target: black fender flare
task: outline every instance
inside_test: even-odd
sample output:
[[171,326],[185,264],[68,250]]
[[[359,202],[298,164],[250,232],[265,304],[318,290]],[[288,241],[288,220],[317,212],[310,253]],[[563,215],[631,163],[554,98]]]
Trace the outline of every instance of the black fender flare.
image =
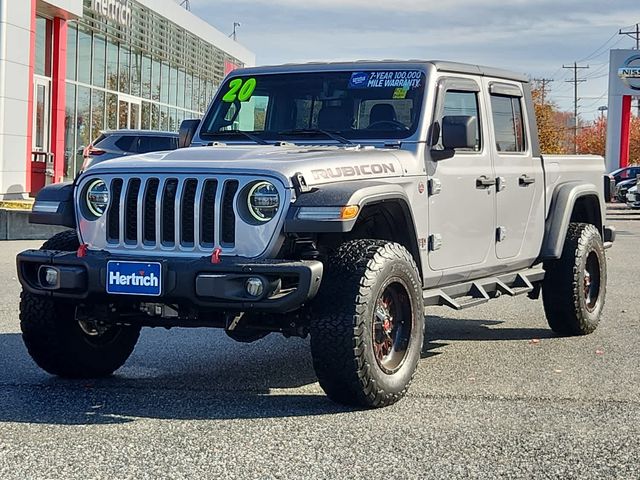
[[603,236],[602,230],[604,214],[599,189],[593,184],[576,181],[560,184],[553,193],[552,199],[548,215],[545,224],[545,233],[540,256],[541,260],[557,259],[561,257],[567,233],[575,205],[581,198],[590,197],[594,197],[599,209],[594,214],[598,221],[597,227]]

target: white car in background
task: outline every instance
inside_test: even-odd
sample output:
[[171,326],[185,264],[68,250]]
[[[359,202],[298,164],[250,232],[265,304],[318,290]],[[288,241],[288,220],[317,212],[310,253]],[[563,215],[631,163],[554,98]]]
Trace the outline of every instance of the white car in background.
[[640,196],[638,193],[638,189],[637,185],[630,188],[626,194],[627,204],[629,208],[640,209]]

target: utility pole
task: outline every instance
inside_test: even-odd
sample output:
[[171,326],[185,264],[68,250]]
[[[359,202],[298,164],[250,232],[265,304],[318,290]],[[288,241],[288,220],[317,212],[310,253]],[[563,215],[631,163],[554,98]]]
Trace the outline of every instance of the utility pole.
[[578,84],[587,81],[584,79],[578,79],[578,71],[581,69],[588,69],[590,66],[578,66],[576,61],[572,66],[567,66],[563,65],[563,69],[572,69],[574,72],[574,76],[573,80],[566,80],[567,83],[572,83],[574,86],[574,154],[577,154],[577,135],[579,126],[578,113],[578,103],[579,99],[578,94]]
[[544,107],[545,103],[546,95],[547,88],[546,90],[547,85],[553,82],[555,80],[551,79],[544,78],[538,79],[537,78],[533,80],[539,85],[541,92],[541,103]]
[[636,41],[636,45],[635,49],[640,51],[640,24],[636,23],[638,24],[635,24],[635,30],[627,31],[623,31],[621,28],[619,31],[619,35],[625,35],[630,37]]

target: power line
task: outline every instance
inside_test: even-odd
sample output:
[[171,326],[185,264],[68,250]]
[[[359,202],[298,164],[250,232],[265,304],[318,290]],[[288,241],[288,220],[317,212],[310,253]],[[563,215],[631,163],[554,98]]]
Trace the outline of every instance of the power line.
[[579,66],[576,61],[572,66],[567,66],[563,65],[563,69],[572,69],[574,73],[574,77],[573,80],[566,80],[567,83],[572,83],[574,86],[574,153],[577,154],[577,145],[578,121],[578,84],[587,81],[584,79],[578,79],[578,71],[581,69],[588,69],[590,66]]
[[628,31],[624,31],[620,29],[618,34],[621,35],[625,35],[630,37],[636,41],[636,49],[640,51],[640,24],[636,23],[635,26],[635,30]]
[[544,78],[538,79],[537,78],[533,80],[538,84],[541,91],[541,102],[544,107],[545,103],[546,93],[546,86],[551,83],[555,80],[551,79]]

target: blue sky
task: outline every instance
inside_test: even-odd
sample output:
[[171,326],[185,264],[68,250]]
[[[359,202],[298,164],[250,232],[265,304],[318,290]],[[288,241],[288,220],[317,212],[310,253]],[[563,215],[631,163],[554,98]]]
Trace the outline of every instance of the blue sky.
[[618,30],[640,21],[640,3],[636,0],[537,0],[398,0],[394,1],[366,0],[324,0],[320,2],[302,2],[298,0],[191,0],[192,11],[225,33],[232,31],[234,21],[241,22],[237,40],[256,53],[258,65],[319,60],[342,60],[400,58],[442,59],[483,64],[515,70],[536,77],[552,78],[551,97],[562,109],[573,110],[573,86],[565,82],[572,73],[560,67],[579,61],[591,67],[580,74],[589,81],[580,85],[581,113],[586,118],[595,117],[598,106],[606,104],[606,98],[609,48],[632,48],[635,44],[631,38],[617,35]]

